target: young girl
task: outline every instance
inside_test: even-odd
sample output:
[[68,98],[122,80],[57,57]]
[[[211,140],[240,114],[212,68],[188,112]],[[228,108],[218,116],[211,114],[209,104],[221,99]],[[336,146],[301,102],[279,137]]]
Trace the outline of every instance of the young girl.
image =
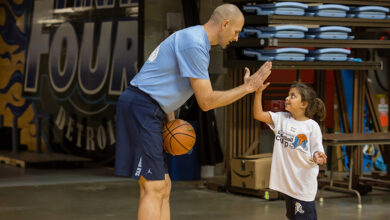
[[315,204],[315,198],[317,190],[317,177],[319,170],[318,164],[323,165],[326,161],[327,156],[325,155],[322,143],[322,135],[319,125],[311,118],[317,115],[321,121],[325,118],[325,105],[318,97],[317,99],[315,92],[306,85],[301,83],[295,83],[290,88],[288,97],[285,100],[285,108],[287,112],[264,112],[261,104],[262,92],[269,84],[269,82],[259,88],[255,93],[254,108],[254,118],[260,121],[267,123],[274,132],[275,136],[270,181],[270,188],[284,194],[287,210],[286,215],[288,219],[317,219]]

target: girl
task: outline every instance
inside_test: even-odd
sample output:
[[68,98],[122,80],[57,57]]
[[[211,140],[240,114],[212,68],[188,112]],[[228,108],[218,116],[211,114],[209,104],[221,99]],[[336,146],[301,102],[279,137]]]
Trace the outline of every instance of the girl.
[[315,198],[317,190],[317,177],[319,170],[318,164],[323,165],[326,161],[327,156],[325,155],[322,143],[322,136],[319,124],[310,118],[317,116],[322,121],[325,117],[325,105],[318,97],[317,99],[315,92],[306,85],[301,83],[295,83],[290,88],[288,97],[285,100],[285,108],[287,112],[264,112],[261,104],[262,92],[270,83],[267,83],[259,88],[255,93],[254,108],[254,119],[267,123],[274,132],[275,136],[272,163],[271,167],[270,188],[285,194],[286,210],[286,215],[288,219],[317,219],[315,204]]

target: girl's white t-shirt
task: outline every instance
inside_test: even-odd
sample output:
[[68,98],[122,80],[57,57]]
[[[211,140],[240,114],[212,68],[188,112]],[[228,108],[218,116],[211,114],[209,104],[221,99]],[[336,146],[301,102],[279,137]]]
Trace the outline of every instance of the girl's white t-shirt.
[[270,179],[270,188],[285,194],[296,199],[304,201],[314,201],[317,191],[317,178],[319,170],[318,166],[313,160],[313,154],[318,151],[324,152],[322,141],[322,134],[318,123],[311,119],[304,121],[298,121],[293,118],[289,112],[269,112],[273,121],[273,126],[269,125],[274,132],[275,136]]

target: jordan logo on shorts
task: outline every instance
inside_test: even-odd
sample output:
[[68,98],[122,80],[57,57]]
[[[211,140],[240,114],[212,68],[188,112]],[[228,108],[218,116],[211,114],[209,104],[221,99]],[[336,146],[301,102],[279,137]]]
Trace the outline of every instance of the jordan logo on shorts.
[[140,176],[140,175],[142,168],[142,158],[141,156],[138,164],[137,169],[135,173],[135,176]]
[[151,169],[150,167],[147,172],[147,174],[152,174]]
[[295,205],[295,216],[299,211],[300,214],[304,214],[304,210],[302,209],[302,205],[298,202],[296,202]]

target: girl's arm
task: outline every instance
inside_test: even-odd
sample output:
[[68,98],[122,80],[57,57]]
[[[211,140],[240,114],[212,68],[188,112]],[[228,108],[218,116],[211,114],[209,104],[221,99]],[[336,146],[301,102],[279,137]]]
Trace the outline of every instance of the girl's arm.
[[318,124],[316,122],[310,135],[310,141],[311,145],[310,147],[313,161],[318,164],[321,165],[325,164],[327,161],[327,157],[325,153],[324,154],[324,150],[322,142],[322,133],[320,128]]
[[273,125],[273,121],[270,114],[268,112],[264,112],[263,110],[262,103],[262,94],[263,90],[267,88],[267,87],[270,83],[269,82],[264,85],[261,86],[255,93],[254,104],[253,108],[254,116],[255,119],[271,125]]

